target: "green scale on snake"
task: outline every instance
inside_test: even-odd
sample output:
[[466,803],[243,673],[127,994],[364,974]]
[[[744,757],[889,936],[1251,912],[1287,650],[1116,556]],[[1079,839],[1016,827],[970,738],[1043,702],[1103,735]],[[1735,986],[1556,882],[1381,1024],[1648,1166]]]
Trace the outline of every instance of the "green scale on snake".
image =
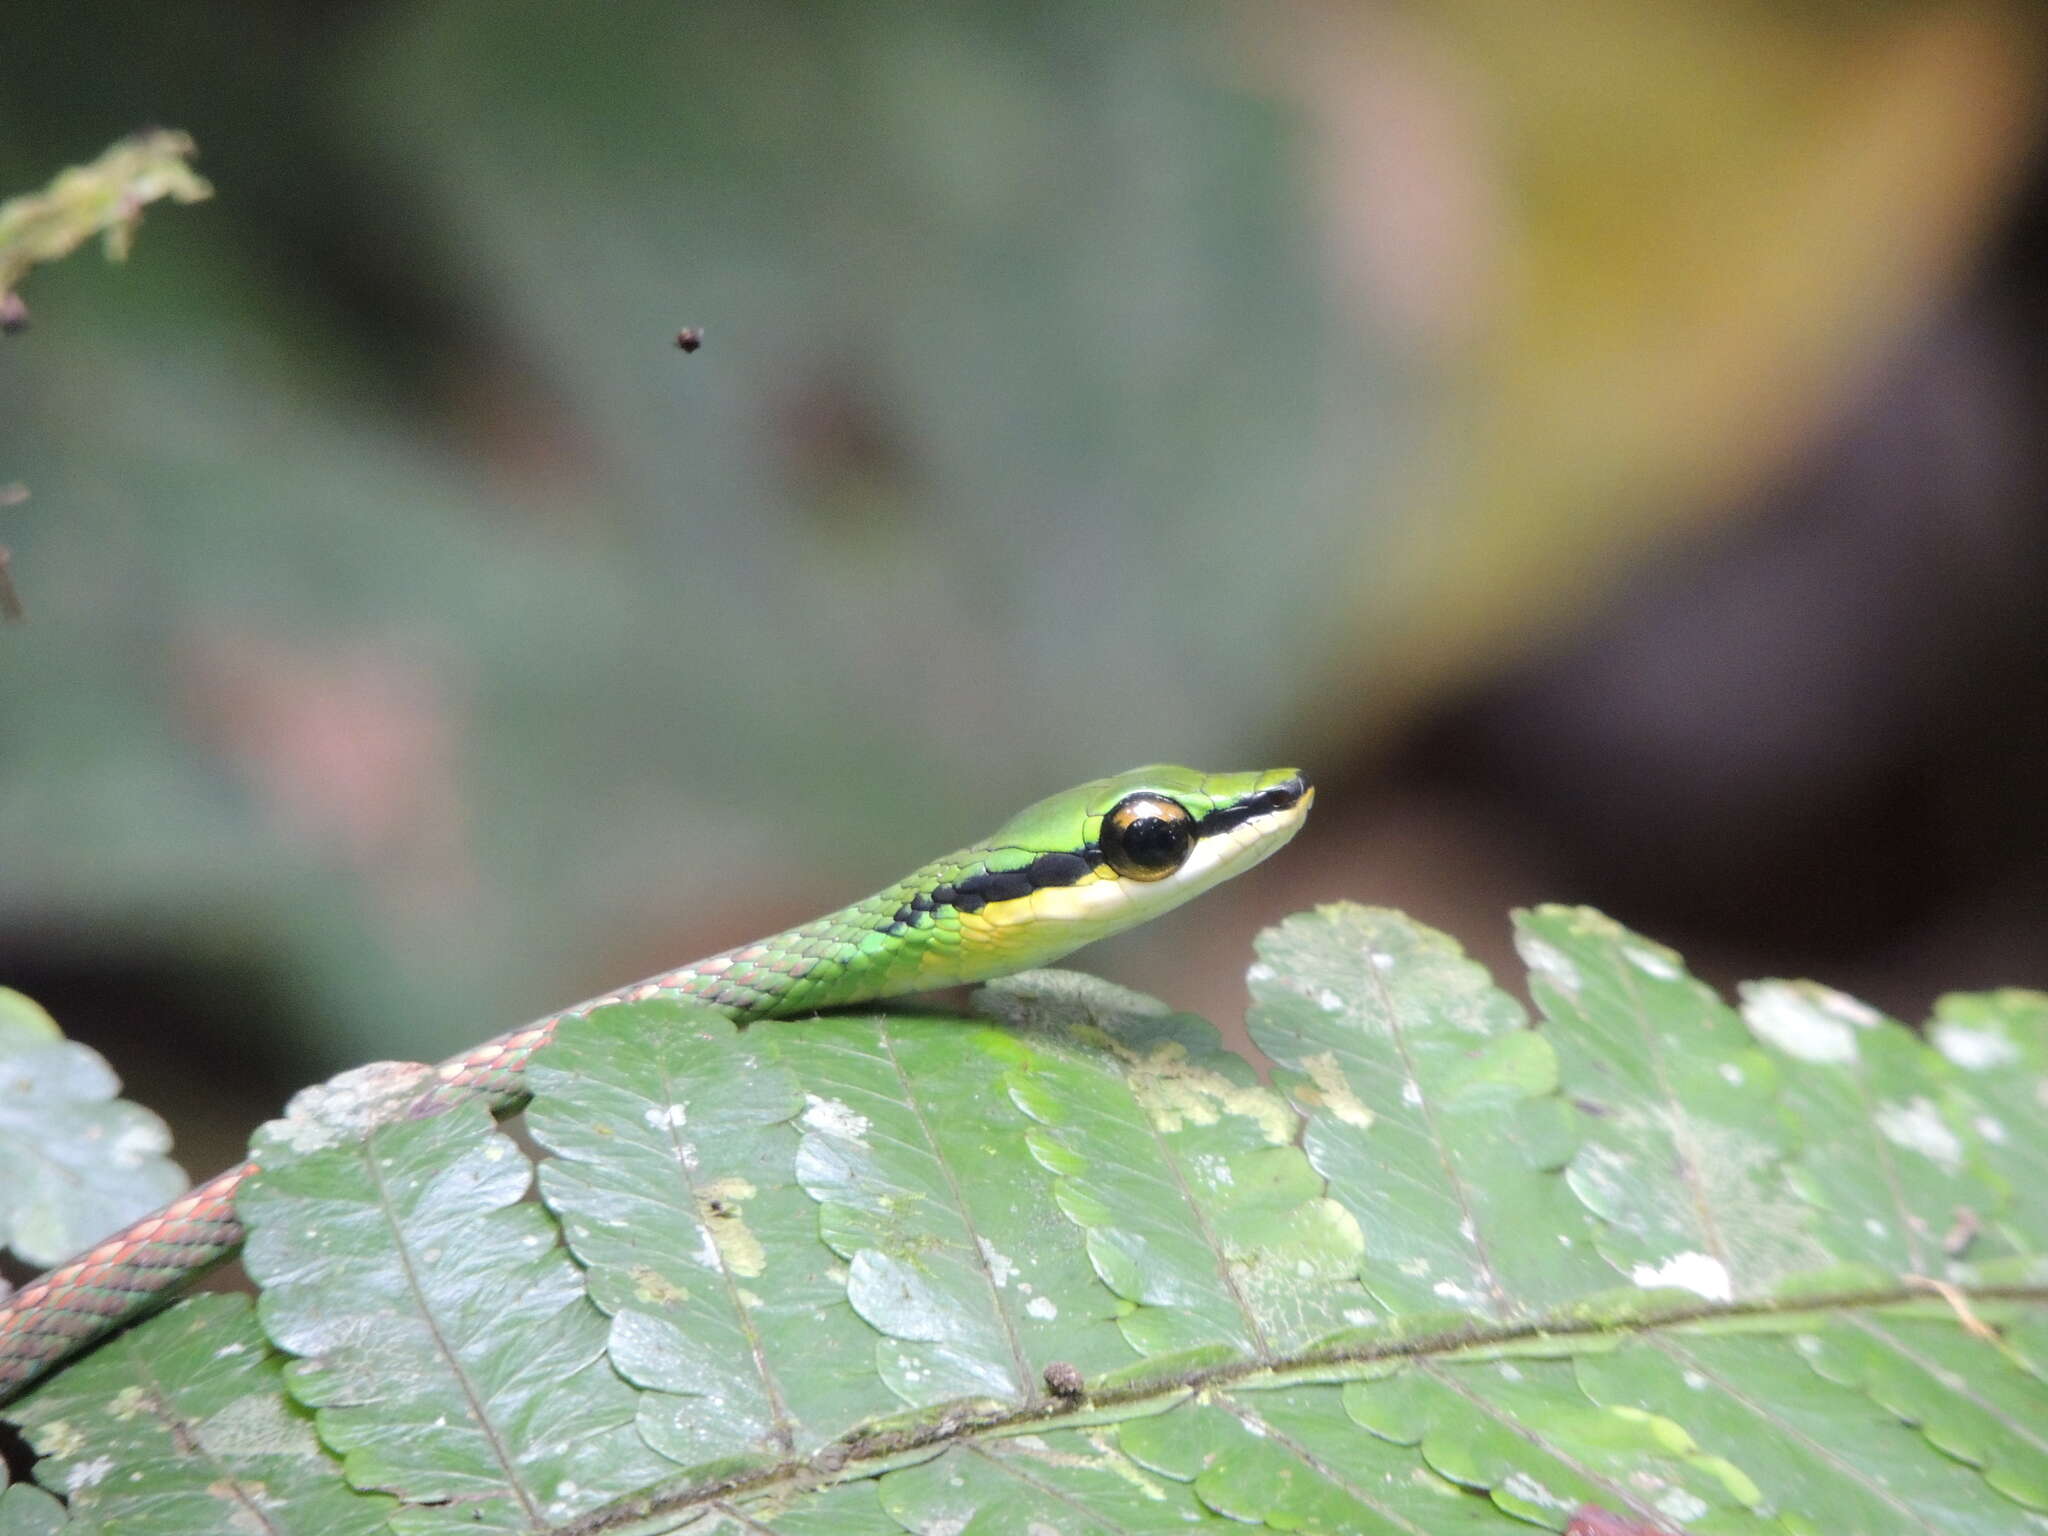
[[[476,1096],[507,1112],[524,1101],[523,1066],[560,1023],[608,1004],[663,996],[694,1001],[739,1021],[798,1016],[907,993],[985,980],[1056,961],[1077,948],[1150,919],[1263,860],[1294,836],[1313,801],[1313,789],[1296,769],[1213,775],[1175,766],[1154,766],[1081,785],[1026,808],[986,839],[926,865],[880,892],[818,919],[594,998],[465,1052],[435,1068],[436,1084],[406,1111],[421,1115]],[[0,1403],[13,1396],[67,1356],[155,1306],[189,1278],[235,1250],[243,1233],[233,1214],[233,1194],[257,1166],[231,1169],[31,1284],[0,1310]]]

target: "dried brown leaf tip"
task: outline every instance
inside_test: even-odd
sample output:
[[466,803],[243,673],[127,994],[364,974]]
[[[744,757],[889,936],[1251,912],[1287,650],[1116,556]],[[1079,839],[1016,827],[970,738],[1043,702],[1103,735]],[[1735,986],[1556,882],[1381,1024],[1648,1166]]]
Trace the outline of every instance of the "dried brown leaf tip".
[[1948,1281],[1921,1275],[1907,1275],[1902,1277],[1908,1286],[1933,1292],[1949,1305],[1959,1325],[1971,1335],[1987,1343],[1996,1344],[2001,1342],[2001,1336],[1997,1330],[1983,1320],[1972,1308],[1968,1296],[1962,1288]]
[[694,353],[703,345],[704,335],[701,327],[690,326],[680,329],[676,336],[676,346],[686,353]]

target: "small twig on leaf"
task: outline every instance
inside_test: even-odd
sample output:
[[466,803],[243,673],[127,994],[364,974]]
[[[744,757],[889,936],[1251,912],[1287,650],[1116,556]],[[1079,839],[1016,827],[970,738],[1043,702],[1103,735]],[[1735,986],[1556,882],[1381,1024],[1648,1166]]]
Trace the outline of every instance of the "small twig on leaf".
[[1971,1335],[1983,1341],[1995,1343],[2000,1341],[2001,1335],[1975,1313],[1962,1289],[1950,1282],[1923,1275],[1904,1275],[1903,1282],[1910,1287],[1928,1290],[1939,1296],[1955,1313],[1958,1323]]

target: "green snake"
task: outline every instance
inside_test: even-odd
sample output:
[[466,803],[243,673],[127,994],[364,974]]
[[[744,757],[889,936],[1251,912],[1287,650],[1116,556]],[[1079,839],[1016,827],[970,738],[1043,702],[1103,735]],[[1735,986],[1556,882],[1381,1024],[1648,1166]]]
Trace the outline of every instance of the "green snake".
[[[1299,830],[1314,791],[1297,769],[1213,775],[1164,764],[1096,780],[1029,806],[984,840],[930,863],[870,897],[810,922],[603,995],[486,1042],[437,1066],[433,1085],[401,1114],[422,1115],[477,1096],[503,1114],[523,1104],[522,1069],[562,1022],[608,1004],[670,997],[708,1007],[738,1022],[803,1015],[892,996],[985,980],[1055,961],[1080,947],[1163,913],[1272,854]],[[227,1171],[27,1286],[0,1313],[0,1402],[6,1401],[72,1353],[154,1306],[189,1278],[232,1252],[244,1235],[232,1209],[235,1192],[259,1167],[247,1162]]]

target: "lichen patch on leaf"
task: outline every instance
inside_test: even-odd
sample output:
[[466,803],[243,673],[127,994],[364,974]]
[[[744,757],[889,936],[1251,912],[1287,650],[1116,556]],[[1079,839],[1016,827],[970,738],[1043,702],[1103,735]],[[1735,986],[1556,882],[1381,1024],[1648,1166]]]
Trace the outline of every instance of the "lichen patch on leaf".
[[[1360,1129],[1369,1128],[1375,1118],[1351,1089],[1334,1052],[1326,1051],[1303,1057],[1300,1064],[1309,1077],[1311,1085],[1298,1091],[1297,1098],[1306,1105],[1323,1107],[1344,1124]],[[1404,1085],[1404,1093],[1414,1093],[1419,1099],[1419,1088],[1410,1083]]]
[[697,1209],[726,1266],[733,1274],[750,1279],[759,1277],[766,1268],[766,1255],[762,1243],[748,1228],[744,1219],[743,1204],[759,1192],[753,1184],[739,1176],[709,1180],[695,1191]]
[[294,1413],[276,1392],[254,1392],[230,1401],[196,1427],[197,1442],[210,1454],[226,1458],[248,1455],[284,1455],[320,1460],[324,1454],[309,1418]]
[[1172,1134],[1186,1125],[1213,1126],[1223,1114],[1239,1116],[1255,1123],[1265,1140],[1278,1146],[1292,1140],[1297,1120],[1280,1097],[1256,1083],[1238,1084],[1212,1069],[1192,1061],[1184,1044],[1177,1040],[1154,1041],[1143,1052],[1120,1049],[1132,1091],[1162,1132]]
[[418,1062],[379,1061],[346,1071],[324,1082],[297,1092],[287,1104],[284,1116],[265,1123],[256,1134],[254,1146],[302,1154],[361,1141],[373,1127],[393,1120],[396,1111],[412,1103],[435,1081],[433,1068]]

